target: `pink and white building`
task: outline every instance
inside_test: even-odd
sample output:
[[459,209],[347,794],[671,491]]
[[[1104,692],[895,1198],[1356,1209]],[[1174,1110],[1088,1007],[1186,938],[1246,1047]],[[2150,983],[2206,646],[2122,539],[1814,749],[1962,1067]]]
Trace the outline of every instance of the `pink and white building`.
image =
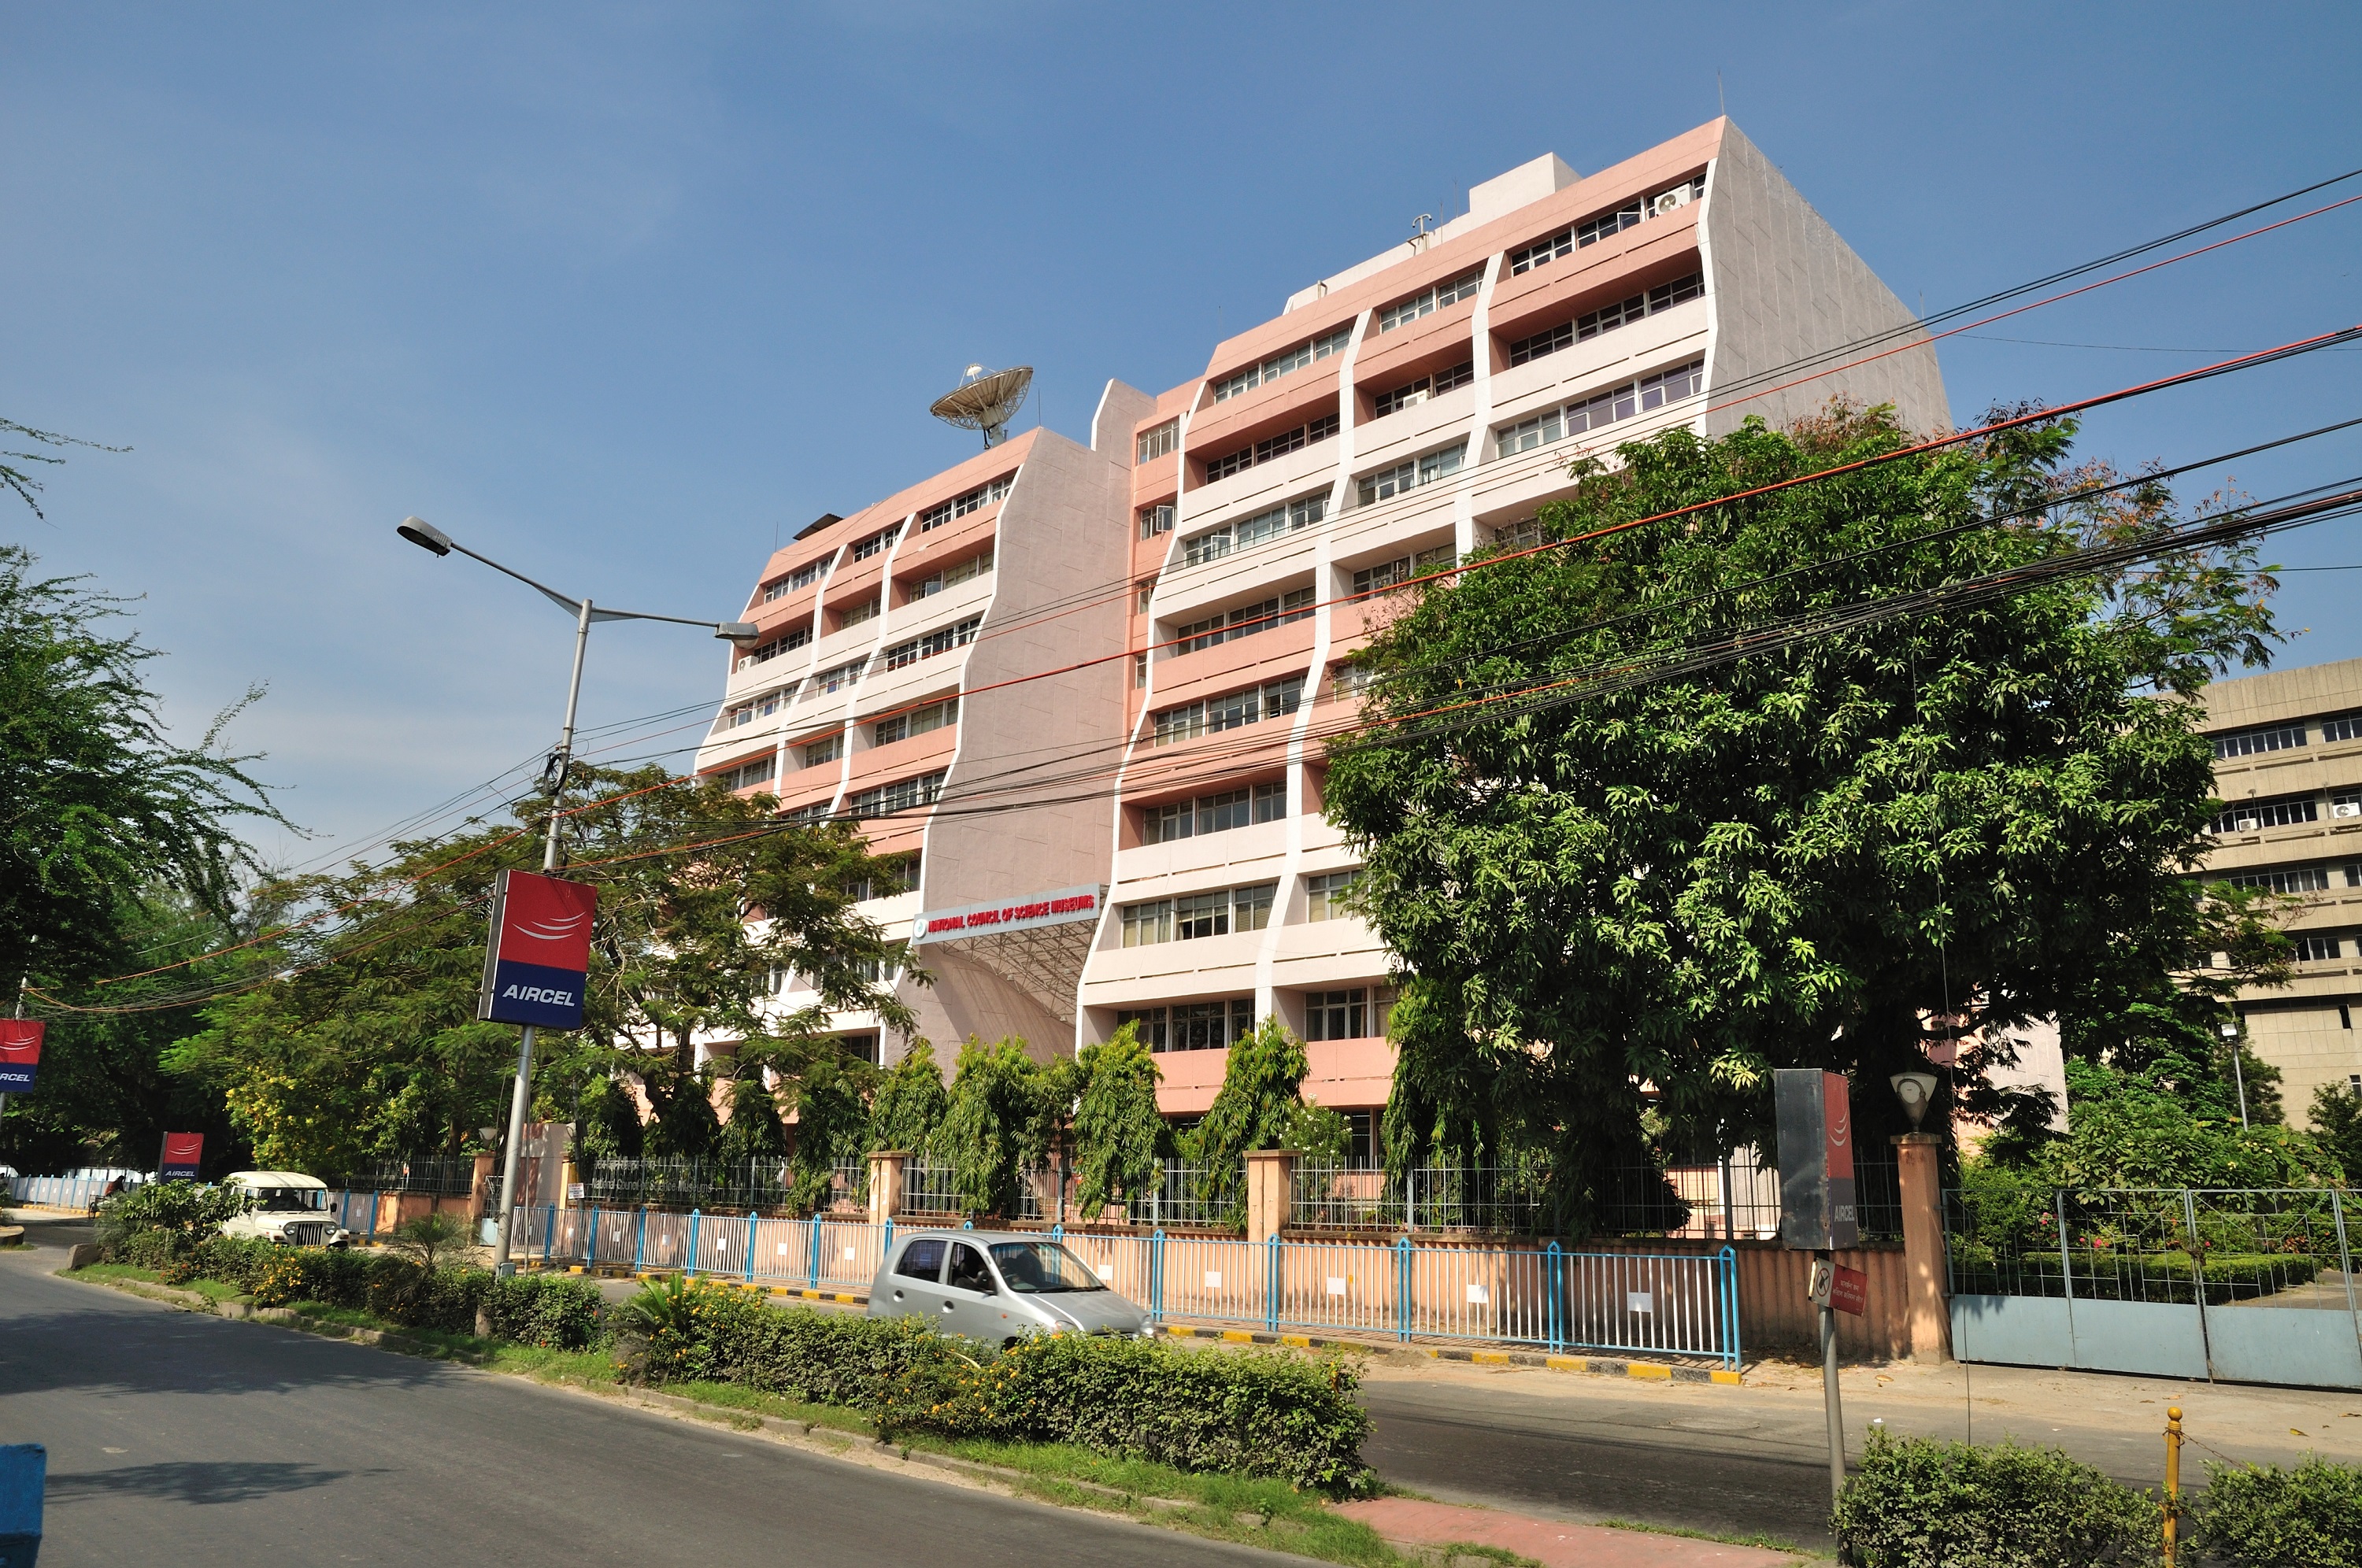
[[1390,1089],[1389,954],[1342,902],[1357,856],[1320,813],[1324,730],[1351,712],[1339,668],[1391,606],[1385,589],[1531,528],[1538,506],[1570,492],[1569,461],[1679,424],[1718,434],[1754,415],[1779,425],[1844,394],[1932,429],[1949,421],[1935,353],[1909,312],[1734,126],[1719,120],[1586,178],[1548,155],[1474,187],[1464,216],[1300,290],[1278,315],[1215,347],[1203,376],[1154,396],[1110,381],[1085,447],[1037,429],[846,519],[824,518],[768,562],[748,608],[767,640],[734,664],[723,712],[697,766],[779,795],[783,809],[856,815],[878,850],[916,855],[914,886],[866,907],[919,942],[933,987],[902,986],[938,1043],[1010,1032],[1062,1053],[1135,1021],[1158,1050],[1167,1112],[1188,1117],[1209,1104],[1237,1032],[1273,1014],[1308,1042],[1309,1097],[1368,1121]]

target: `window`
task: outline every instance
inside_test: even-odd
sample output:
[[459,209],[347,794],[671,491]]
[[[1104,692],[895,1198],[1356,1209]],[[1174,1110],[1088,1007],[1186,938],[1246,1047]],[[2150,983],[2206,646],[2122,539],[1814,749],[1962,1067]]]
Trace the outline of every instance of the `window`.
[[1165,745],[1296,712],[1301,705],[1304,678],[1299,675],[1223,696],[1193,702],[1158,712],[1154,717],[1153,745]]
[[844,608],[838,614],[838,629],[842,630],[860,624],[877,616],[880,610],[880,598],[873,597]]
[[1702,392],[1704,361],[1702,358],[1683,366],[1664,370],[1640,380],[1639,383],[1640,406],[1645,412]]
[[2256,832],[2263,829],[2301,824],[2318,821],[2318,803],[2313,798],[2259,802],[2245,802],[2227,809],[2211,826],[2214,834]]
[[2322,724],[2322,739],[2323,744],[2362,739],[2362,712],[2345,714],[2323,721]]
[[1286,794],[1285,781],[1275,781],[1253,787],[1143,809],[1143,838],[1150,844],[1169,842],[1281,819],[1286,813]]
[[[2315,866],[2303,867],[2236,875],[2228,878],[2234,887],[2252,890],[2268,890],[2281,894],[2295,894],[2329,890],[2330,885],[2327,867]],[[2349,867],[2348,883],[2353,881],[2353,872]]]
[[2213,753],[2217,760],[2303,747],[2306,744],[2306,726],[2300,723],[2236,732],[2213,738]]
[[1177,447],[1177,418],[1139,434],[1136,439],[1136,464],[1144,464],[1155,458],[1174,453]]
[[1543,541],[1541,526],[1537,516],[1502,526],[1494,530],[1493,543],[1503,550],[1528,549],[1540,546]]
[[1429,377],[1424,377],[1376,397],[1374,402],[1374,417],[1380,417],[1426,402],[1431,397],[1473,381],[1473,360],[1463,362]]
[[1169,502],[1140,508],[1138,514],[1140,536],[1142,539],[1152,538],[1156,535],[1171,531],[1175,522],[1175,507]]
[[1134,655],[1134,684],[1136,688],[1144,688],[1148,685],[1149,672],[1149,656],[1143,652]]
[[1183,544],[1184,566],[1199,564],[1317,524],[1325,516],[1326,491],[1274,507],[1242,520],[1186,539]]
[[1514,366],[1531,361],[1700,296],[1704,293],[1702,274],[1693,274],[1577,316],[1573,321],[1512,342],[1509,347],[1509,363]]
[[1253,999],[1236,999],[1118,1011],[1118,1027],[1128,1023],[1136,1025],[1140,1038],[1152,1051],[1223,1049],[1252,1032],[1253,1026]]
[[2348,819],[2362,817],[2362,792],[2349,791],[2345,793],[2334,795],[2331,801],[2331,815],[2333,819]]
[[2341,940],[2334,934],[2311,933],[2292,933],[2293,956],[2296,962],[2324,962],[2336,960],[2343,956]]
[[1359,868],[1307,878],[1307,921],[1315,922],[1345,917],[1352,912],[1347,906],[1346,895],[1360,876]]
[[739,659],[737,668],[742,668],[775,658],[803,646],[813,639],[810,625],[800,625],[786,632],[779,636],[756,647]]
[[1313,613],[1313,589],[1308,587],[1175,628],[1177,653],[1194,652],[1284,624],[1309,618]]
[[903,525],[899,523],[862,540],[853,546],[850,554],[853,560],[866,559],[881,553],[894,544],[900,535]]
[[1380,332],[1385,333],[1461,301],[1474,297],[1482,280],[1481,269],[1454,281],[1434,287],[1383,311],[1380,316]]
[[1351,663],[1340,663],[1330,667],[1334,694],[1340,699],[1360,699],[1374,683],[1375,672],[1368,667]]
[[907,591],[906,602],[911,602],[931,596],[992,571],[994,567],[994,553],[988,550],[977,556],[947,568],[910,586]]
[[1393,588],[1448,569],[1456,563],[1456,553],[1448,546],[1440,546],[1415,555],[1356,570],[1353,579],[1353,595],[1359,597],[1384,592]]
[[716,730],[741,727],[749,724],[758,718],[773,715],[782,709],[793,696],[796,687],[792,685],[776,690],[726,710],[715,726]]
[[775,775],[776,756],[766,756],[708,776],[726,790],[736,790],[771,781]]
[[1340,430],[1340,417],[1331,414],[1208,462],[1206,481],[1211,483],[1302,447],[1333,437]]
[[1562,438],[1564,432],[1559,409],[1553,408],[1546,413],[1497,429],[1496,441],[1499,456],[1507,457],[1554,443]]
[[828,801],[823,800],[783,813],[787,822],[799,825],[812,825],[831,820],[834,814]]
[[873,725],[873,745],[882,745],[952,725],[957,722],[959,698],[954,697],[880,719]]
[[888,669],[901,668],[923,659],[940,655],[974,643],[982,615],[977,615],[894,646],[885,650],[885,663]]
[[811,685],[814,694],[834,693],[857,681],[865,671],[868,659],[866,656],[822,672],[812,678]]
[[808,586],[827,575],[834,558],[831,556],[820,558],[794,570],[784,581],[782,592],[791,592]]
[[859,791],[848,799],[843,814],[858,819],[874,818],[933,803],[940,798],[946,775],[943,769],[932,773]]
[[1367,995],[1366,988],[1357,988],[1348,989],[1306,992],[1306,1040],[1310,1041],[1362,1039],[1369,1036]]
[[1012,473],[999,477],[951,501],[941,503],[920,514],[921,532],[933,530],[1000,499],[1008,493],[1016,476]]
[[817,767],[841,759],[844,754],[844,734],[840,733],[801,747],[802,766],[806,767]]
[[1344,327],[1302,344],[1273,359],[1214,383],[1214,401],[1225,401],[1255,387],[1274,381],[1344,349],[1351,340],[1351,327]]
[[919,883],[921,857],[914,854],[880,864],[875,872],[848,878],[840,886],[844,898],[855,902],[894,896],[914,890]]
[[1633,226],[1703,197],[1705,183],[1702,176],[1589,219],[1510,254],[1510,275],[1519,275]]
[[1360,479],[1358,490],[1360,504],[1367,505],[1428,484],[1458,471],[1462,465],[1466,446],[1465,439],[1456,444]]
[[894,1270],[896,1275],[929,1282],[939,1281],[947,1242],[942,1238],[923,1238],[911,1242],[906,1247]]

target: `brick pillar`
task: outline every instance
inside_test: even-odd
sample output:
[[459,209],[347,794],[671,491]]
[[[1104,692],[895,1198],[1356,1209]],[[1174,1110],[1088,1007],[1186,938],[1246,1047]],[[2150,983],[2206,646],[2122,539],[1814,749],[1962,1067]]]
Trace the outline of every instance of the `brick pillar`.
[[494,1155],[489,1152],[475,1154],[473,1161],[471,1192],[469,1213],[471,1221],[478,1220],[496,1211],[499,1199],[497,1187],[498,1175]]
[[1894,1136],[1891,1141],[1897,1150],[1900,1193],[1904,1237],[1906,1323],[1912,1359],[1922,1363],[1949,1361],[1945,1242],[1942,1224],[1939,1161],[1941,1139],[1934,1134],[1919,1132]]
[[556,1200],[561,1209],[576,1208],[577,1201],[573,1195],[574,1187],[581,1183],[579,1170],[572,1157],[561,1161],[559,1190]]
[[1257,1242],[1265,1242],[1284,1230],[1290,1215],[1293,1167],[1297,1155],[1291,1150],[1252,1152],[1246,1157],[1248,1240]]
[[905,1189],[905,1175],[910,1154],[900,1151],[877,1151],[868,1155],[868,1200],[867,1214],[870,1223],[879,1223],[896,1218],[901,1212]]

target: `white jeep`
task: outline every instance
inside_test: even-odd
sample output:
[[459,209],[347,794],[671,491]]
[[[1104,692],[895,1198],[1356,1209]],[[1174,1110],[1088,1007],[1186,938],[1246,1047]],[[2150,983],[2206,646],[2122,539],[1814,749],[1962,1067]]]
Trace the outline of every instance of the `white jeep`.
[[338,1224],[327,1208],[327,1190],[325,1182],[307,1175],[283,1171],[241,1171],[227,1176],[224,1185],[245,1192],[255,1200],[248,1212],[223,1222],[220,1229],[224,1235],[256,1238],[288,1245],[345,1247],[351,1243],[351,1234]]

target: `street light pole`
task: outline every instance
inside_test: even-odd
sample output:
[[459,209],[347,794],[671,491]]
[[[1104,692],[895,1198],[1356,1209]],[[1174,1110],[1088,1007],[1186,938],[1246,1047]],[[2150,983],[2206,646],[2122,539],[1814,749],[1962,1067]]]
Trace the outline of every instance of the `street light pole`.
[[[571,758],[589,628],[595,621],[646,620],[712,627],[716,637],[742,646],[756,637],[759,629],[751,623],[706,621],[594,607],[590,598],[574,599],[460,545],[439,529],[413,515],[397,527],[398,535],[439,557],[457,551],[528,585],[576,617],[575,644],[561,737],[547,774],[551,799],[542,866],[545,874],[557,869],[563,787]],[[518,1197],[524,1130],[530,1107],[535,1026],[526,1023],[523,1029],[506,1138],[493,1246],[492,1268],[500,1276],[513,1275],[511,1224]]]

